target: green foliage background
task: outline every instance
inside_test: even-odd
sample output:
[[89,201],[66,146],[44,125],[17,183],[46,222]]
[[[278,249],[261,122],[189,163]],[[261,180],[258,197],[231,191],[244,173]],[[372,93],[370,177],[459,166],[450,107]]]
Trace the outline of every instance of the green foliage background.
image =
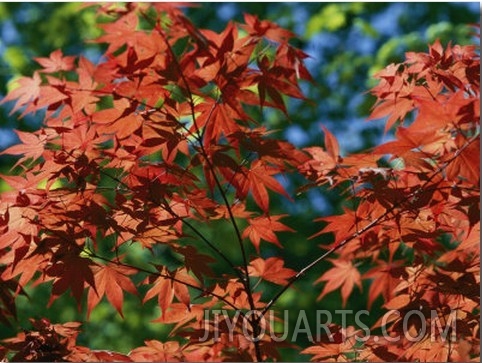
[[[242,21],[243,13],[252,13],[275,22],[299,35],[296,45],[304,49],[311,57],[307,62],[316,82],[305,86],[306,95],[315,102],[289,101],[290,120],[278,112],[267,112],[260,116],[270,127],[280,130],[278,135],[302,146],[323,144],[320,122],[339,137],[343,153],[354,152],[378,144],[385,138],[378,122],[366,123],[361,120],[368,115],[373,99],[365,93],[373,84],[372,75],[390,63],[401,61],[405,51],[426,51],[427,44],[439,38],[444,45],[449,42],[463,44],[474,42],[473,30],[466,25],[479,22],[479,10],[476,3],[251,3],[201,3],[185,10],[191,20],[200,27],[221,30],[230,19]],[[36,67],[33,57],[45,57],[59,47],[68,55],[83,54],[94,60],[99,59],[100,46],[83,42],[99,35],[92,7],[82,8],[80,3],[0,3],[0,95],[6,95],[11,80],[21,75],[30,75]],[[263,256],[282,255],[289,267],[300,269],[321,253],[319,245],[330,243],[325,237],[310,240],[309,237],[321,228],[311,220],[319,216],[338,213],[346,202],[334,191],[318,190],[296,197],[295,203],[272,198],[273,214],[286,213],[292,215],[284,221],[298,232],[282,234],[283,251],[263,243]],[[95,309],[78,342],[93,348],[127,352],[134,347],[142,344],[144,339],[168,339],[169,327],[151,323],[160,314],[153,300],[141,308],[139,297],[128,296],[124,308],[125,320],[121,319],[111,306],[105,303]],[[45,316],[56,322],[85,319],[85,312],[77,312],[74,300],[68,297],[61,298],[46,310],[49,293],[48,287],[29,291],[29,298],[19,297],[19,322],[12,327],[0,327],[0,339],[15,334],[20,327],[28,327],[28,318]],[[295,289],[287,292],[275,306],[278,311],[289,309],[290,328],[294,328],[299,310],[306,310],[308,316],[317,309],[334,310],[342,308],[339,293],[332,293],[321,301],[315,300],[323,287],[311,283],[327,269],[327,265],[318,267],[295,285]],[[0,109],[0,150],[13,141],[11,130],[16,127],[25,130],[37,128],[42,117],[31,117],[18,121],[15,116],[9,116],[10,104]],[[228,241],[232,234],[230,225],[198,226],[213,241]],[[346,309],[366,309],[366,297],[369,284],[365,281],[362,292],[355,290]],[[286,349],[283,353],[283,360],[308,360],[294,350]],[[134,247],[129,253],[134,261],[149,258],[148,254]],[[2,156],[0,160],[0,172],[5,173],[12,164],[13,158]],[[380,312],[380,301],[377,302],[365,324],[373,323]],[[233,260],[239,261],[239,252],[220,245]],[[160,250],[159,254],[167,264],[175,262],[168,252]],[[298,180],[287,180],[287,186],[294,194]],[[262,284],[263,291],[275,294],[276,287]],[[297,344],[305,347],[309,341],[299,334]],[[314,318],[311,331],[316,331]],[[0,191],[7,187],[0,184]]]

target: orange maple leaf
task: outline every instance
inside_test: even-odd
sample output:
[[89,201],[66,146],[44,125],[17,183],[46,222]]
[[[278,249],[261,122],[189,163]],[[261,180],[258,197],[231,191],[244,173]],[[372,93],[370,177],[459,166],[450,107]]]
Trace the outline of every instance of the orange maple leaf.
[[259,247],[261,239],[274,244],[280,247],[282,247],[275,233],[273,232],[282,231],[295,231],[278,221],[281,218],[285,215],[279,215],[277,216],[263,216],[255,218],[249,218],[248,221],[249,225],[244,231],[242,235],[242,239],[248,237],[251,241],[259,254]]
[[45,68],[40,72],[48,73],[52,73],[60,71],[69,71],[73,69],[74,67],[75,56],[65,56],[64,58],[62,51],[59,49],[52,52],[48,58],[34,58],[40,65]]
[[22,143],[20,144],[14,145],[8,148],[2,152],[0,154],[19,155],[25,155],[19,159],[15,166],[19,165],[25,161],[30,158],[35,161],[42,156],[46,144],[48,139],[48,135],[41,133],[38,134],[34,133],[26,132],[15,130]]
[[327,294],[341,287],[341,294],[343,301],[343,306],[345,306],[348,297],[356,284],[362,290],[361,281],[361,276],[358,270],[351,261],[345,260],[329,259],[335,265],[331,269],[327,271],[319,278],[314,283],[327,282],[322,292],[318,297],[317,300],[322,299]]
[[91,269],[94,270],[95,286],[95,290],[91,288],[89,289],[88,298],[88,315],[104,295],[106,295],[107,299],[116,309],[123,318],[122,308],[123,302],[123,292],[126,291],[137,296],[137,290],[134,284],[128,275],[133,274],[135,271],[129,268],[120,266],[107,266],[95,266]]
[[394,296],[394,290],[400,281],[400,277],[404,270],[404,268],[400,266],[400,263],[392,262],[379,261],[379,265],[371,269],[371,270],[364,274],[364,279],[369,278],[373,279],[370,286],[368,301],[368,309],[379,295],[382,295],[385,301],[387,301]]
[[293,269],[283,267],[284,261],[277,257],[271,257],[265,260],[261,258],[258,258],[252,261],[248,267],[248,271],[250,276],[258,276],[267,281],[280,285],[284,285],[288,283],[288,279],[297,274]]

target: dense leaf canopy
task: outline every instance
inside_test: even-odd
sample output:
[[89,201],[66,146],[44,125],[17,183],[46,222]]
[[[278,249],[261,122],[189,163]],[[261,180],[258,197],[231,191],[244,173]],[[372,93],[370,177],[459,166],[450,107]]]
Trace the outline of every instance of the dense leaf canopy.
[[[1,320],[5,325],[2,338],[14,335],[33,318],[33,326],[4,345],[17,359],[74,360],[280,359],[289,360],[307,359],[469,359],[478,356],[476,337],[478,298],[479,169],[479,58],[472,47],[478,10],[468,4],[268,3],[205,4],[181,10],[171,5],[90,6],[46,4],[1,4],[3,44],[3,99],[1,140],[3,172],[1,188],[0,211]],[[222,308],[233,311],[315,311],[320,305],[325,309],[372,309],[367,325],[376,327],[383,310],[437,309],[439,319],[448,322],[454,309],[464,327],[451,349],[440,338],[428,348],[426,341],[383,345],[384,341],[368,340],[361,347],[351,340],[359,331],[330,326],[335,337],[350,336],[341,342],[310,342],[305,334],[297,340],[298,351],[266,339],[251,345],[237,331],[237,340],[211,345],[195,343],[204,309]],[[397,334],[405,321],[391,320],[390,334]],[[259,321],[250,318],[251,334],[259,334]],[[47,343],[57,347],[47,355],[39,354]],[[298,325],[296,313],[286,318],[291,328]],[[86,321],[82,328],[74,321]]]

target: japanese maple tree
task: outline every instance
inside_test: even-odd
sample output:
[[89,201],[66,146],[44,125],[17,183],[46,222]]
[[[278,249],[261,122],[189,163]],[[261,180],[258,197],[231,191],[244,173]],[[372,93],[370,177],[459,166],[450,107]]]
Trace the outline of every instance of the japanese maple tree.
[[[176,4],[136,4],[97,6],[103,34],[96,42],[107,44],[103,58],[96,64],[83,57],[66,56],[59,50],[37,61],[41,68],[30,77],[21,78],[3,102],[16,101],[12,109],[24,115],[43,111],[44,123],[37,132],[17,131],[20,142],[2,153],[20,156],[12,174],[1,176],[12,188],[0,196],[0,320],[3,325],[16,320],[16,296],[42,283],[51,285],[50,305],[61,296],[70,293],[87,317],[103,299],[123,317],[125,293],[140,296],[139,305],[155,299],[161,312],[156,322],[173,326],[170,341],[150,340],[126,354],[88,348],[77,344],[81,323],[32,319],[32,328],[0,343],[1,359],[49,361],[159,361],[280,360],[279,348],[287,345],[262,332],[273,328],[264,319],[273,312],[279,298],[310,270],[325,260],[333,265],[314,282],[321,299],[339,289],[344,304],[364,280],[370,280],[368,308],[381,296],[385,308],[400,313],[376,324],[370,336],[355,327],[330,326],[328,334],[302,352],[318,360],[417,360],[422,361],[479,360],[479,242],[480,224],[479,57],[473,46],[432,44],[428,53],[408,53],[404,63],[390,65],[378,74],[379,84],[371,90],[377,99],[370,119],[386,118],[386,131],[395,130],[393,140],[360,154],[342,155],[334,134],[324,128],[325,145],[299,149],[278,137],[254,116],[271,109],[288,116],[287,97],[305,100],[299,81],[313,81],[303,62],[307,55],[288,43],[295,35],[271,22],[246,14],[242,25],[231,21],[221,33],[195,27]],[[318,235],[331,235],[335,241],[298,271],[280,257],[263,254],[264,248],[283,248],[279,232],[296,232],[296,226],[282,222],[286,214],[274,214],[270,207],[273,197],[292,198],[280,181],[280,175],[299,174],[307,180],[300,193],[312,188],[335,188],[346,200],[343,214],[317,218],[314,223],[323,222],[312,240],[299,243],[316,243]],[[200,225],[229,225],[233,240],[225,241],[206,235]],[[176,268],[162,263],[155,251],[162,245],[180,262]],[[150,252],[148,260],[131,262],[130,251],[137,246]],[[279,286],[278,294],[258,288],[261,280]],[[205,312],[216,308],[231,312],[208,320]],[[425,331],[417,341],[421,323],[436,324],[436,332]],[[425,319],[404,319],[416,310]],[[224,269],[222,276],[215,275],[213,266]],[[383,322],[388,335],[377,334]]]

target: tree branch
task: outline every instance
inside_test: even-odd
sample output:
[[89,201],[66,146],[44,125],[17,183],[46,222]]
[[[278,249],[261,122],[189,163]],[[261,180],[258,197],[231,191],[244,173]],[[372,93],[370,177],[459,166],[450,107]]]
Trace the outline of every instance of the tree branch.
[[[220,193],[228,212],[230,220],[235,232],[242,256],[243,264],[244,278],[242,278],[242,282],[245,287],[251,311],[256,309],[253,298],[249,277],[248,264],[247,255],[244,246],[241,234],[225,192],[217,175],[214,166],[210,160],[202,139],[198,139],[200,150],[214,179],[216,186]],[[190,107],[194,125],[198,134],[200,130],[196,120],[194,105],[194,101],[192,97],[192,92],[181,67],[164,33],[161,29],[157,28],[161,36],[164,40],[177,68],[188,94]],[[253,338],[257,338],[259,329],[259,320],[253,313],[251,322],[255,336]],[[261,361],[262,359],[259,341],[256,339],[254,341],[257,360]],[[215,103],[206,123],[208,122],[213,111],[217,104]]]
[[[478,139],[479,135],[477,134],[470,139],[459,149],[455,152],[453,156],[446,161],[434,171],[432,175],[417,189],[398,202],[394,204],[382,214],[367,225],[342,241],[301,269],[298,273],[288,280],[288,282],[269,302],[260,312],[263,317],[266,313],[287,290],[292,284],[298,280],[307,272],[336,251],[354,239],[359,237],[364,233],[372,228],[382,221],[395,210],[424,191],[426,186],[439,174],[443,172],[448,166],[452,162],[461,154],[463,150],[467,148],[470,144]],[[404,209],[396,214],[397,215],[404,212]]]
[[165,278],[192,288],[202,292],[203,295],[215,297],[237,311],[240,311],[240,313],[244,318],[244,313],[235,305],[222,296],[211,291],[207,290],[203,288],[176,278],[170,275],[161,273],[157,271],[152,271],[147,269],[122,262],[119,260],[114,261],[108,258],[101,256],[90,250],[86,250],[82,250],[87,253],[91,257],[119,266],[131,268],[136,270],[139,272],[143,272],[153,276],[156,276]]

